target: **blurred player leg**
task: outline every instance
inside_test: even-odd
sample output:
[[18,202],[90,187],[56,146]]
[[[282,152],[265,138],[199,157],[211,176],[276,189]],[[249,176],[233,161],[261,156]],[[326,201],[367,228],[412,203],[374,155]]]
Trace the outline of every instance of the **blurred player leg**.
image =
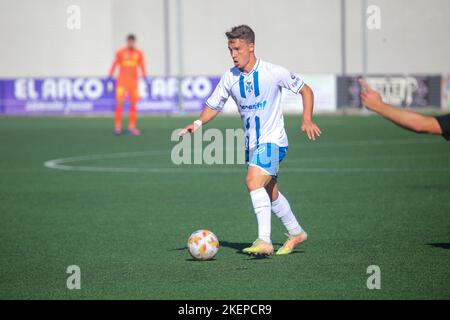
[[130,97],[130,103],[129,120],[128,133],[132,135],[140,135],[140,130],[136,129],[137,121],[137,112],[136,103],[139,99],[137,84],[136,85],[136,86],[131,87],[129,91]]
[[115,111],[115,127],[114,131],[116,135],[117,135],[121,134],[122,130],[122,115],[124,100],[125,94],[125,90],[123,86],[119,85],[118,85],[116,89],[116,99],[117,103]]
[[123,103],[118,103],[115,110],[115,134],[121,134],[122,128],[121,130],[122,113],[123,107]]

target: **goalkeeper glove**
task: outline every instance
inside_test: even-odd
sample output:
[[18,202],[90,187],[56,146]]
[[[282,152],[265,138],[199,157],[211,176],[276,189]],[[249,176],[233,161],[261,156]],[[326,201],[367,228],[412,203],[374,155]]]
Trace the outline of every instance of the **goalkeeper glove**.
[[114,90],[114,83],[113,78],[109,77],[107,81],[107,91],[110,92]]

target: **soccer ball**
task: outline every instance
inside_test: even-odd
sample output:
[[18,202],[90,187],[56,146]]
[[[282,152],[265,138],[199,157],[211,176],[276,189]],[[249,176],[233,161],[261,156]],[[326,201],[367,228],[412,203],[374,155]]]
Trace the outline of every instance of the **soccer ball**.
[[199,260],[209,260],[213,258],[217,253],[219,249],[219,242],[215,234],[210,231],[206,230],[198,230],[191,234],[188,240],[187,244],[189,252],[194,259]]

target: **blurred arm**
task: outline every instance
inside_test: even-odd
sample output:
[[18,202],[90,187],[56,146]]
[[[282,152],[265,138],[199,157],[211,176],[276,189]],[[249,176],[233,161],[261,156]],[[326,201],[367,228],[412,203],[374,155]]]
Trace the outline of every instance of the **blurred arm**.
[[117,54],[112,64],[108,74],[108,77],[111,78],[113,77],[115,69],[118,63],[118,59]]
[[362,88],[361,93],[361,99],[364,105],[370,110],[375,112],[394,123],[406,129],[419,133],[427,133],[440,135],[442,134],[442,130],[436,118],[424,115],[410,111],[397,108],[383,102],[380,94],[371,88],[364,80],[359,80]]
[[142,75],[145,79],[147,82],[147,75],[145,61],[143,54],[142,52],[140,55],[140,60],[139,64],[141,69]]

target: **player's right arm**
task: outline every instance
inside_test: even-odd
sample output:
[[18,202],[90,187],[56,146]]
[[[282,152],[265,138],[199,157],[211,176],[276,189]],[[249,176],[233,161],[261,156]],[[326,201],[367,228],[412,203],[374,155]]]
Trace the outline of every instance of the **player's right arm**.
[[380,94],[371,88],[365,80],[359,80],[361,87],[361,98],[362,102],[368,109],[377,113],[394,123],[406,129],[419,133],[426,133],[440,135],[442,134],[442,129],[435,117],[428,116],[410,111],[397,108],[383,102]]
[[112,78],[114,74],[114,72],[117,66],[119,61],[119,57],[118,53],[116,53],[115,58],[111,66],[108,74],[108,78]]
[[206,102],[206,106],[201,113],[198,119],[181,130],[178,134],[180,136],[184,135],[189,132],[193,133],[201,126],[207,123],[216,117],[220,113],[224,106],[230,95],[230,82],[229,75],[230,74],[226,73],[222,76],[220,81],[212,94]]
[[117,52],[115,55],[115,58],[110,68],[108,75],[108,80],[107,85],[108,91],[112,91],[113,89],[113,83],[112,79],[116,68],[119,63],[119,55]]

